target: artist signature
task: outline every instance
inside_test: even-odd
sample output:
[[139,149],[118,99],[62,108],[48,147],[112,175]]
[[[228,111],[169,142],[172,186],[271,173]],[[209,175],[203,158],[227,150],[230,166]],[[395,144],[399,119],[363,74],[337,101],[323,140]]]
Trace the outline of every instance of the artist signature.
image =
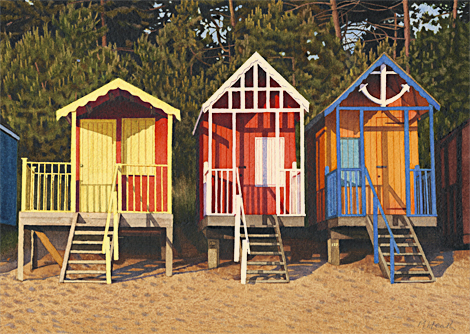
[[419,322],[417,327],[419,328],[434,329],[448,329],[457,330],[451,325],[453,324],[453,320],[452,320],[445,324],[439,323],[435,321],[429,321],[425,320]]

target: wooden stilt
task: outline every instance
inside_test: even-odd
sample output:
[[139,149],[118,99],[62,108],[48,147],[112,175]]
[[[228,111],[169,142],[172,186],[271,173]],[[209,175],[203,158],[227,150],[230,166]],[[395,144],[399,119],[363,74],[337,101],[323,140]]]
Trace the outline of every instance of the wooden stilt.
[[166,253],[165,251],[166,256],[165,260],[166,272],[166,276],[172,276],[173,262],[173,226],[166,228]]
[[328,262],[331,264],[336,265],[340,265],[340,256],[339,239],[328,239]]
[[23,274],[24,256],[24,226],[20,220],[19,224],[18,237],[18,261],[17,278],[20,282],[24,280]]
[[218,267],[219,265],[219,250],[220,246],[219,243],[219,239],[208,239],[208,269],[213,269]]

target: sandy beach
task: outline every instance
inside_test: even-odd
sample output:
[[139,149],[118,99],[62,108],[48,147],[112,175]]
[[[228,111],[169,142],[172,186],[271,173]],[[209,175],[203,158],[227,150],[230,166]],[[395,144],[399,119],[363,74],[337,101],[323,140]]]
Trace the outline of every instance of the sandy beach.
[[441,251],[429,259],[437,280],[434,284],[392,284],[382,276],[370,253],[358,261],[338,266],[330,265],[318,254],[288,264],[291,282],[287,284],[240,284],[240,265],[224,259],[219,268],[208,271],[206,257],[174,261],[174,275],[166,278],[163,260],[129,257],[124,258],[114,266],[113,285],[58,283],[59,268],[48,255],[39,261],[39,268],[31,272],[28,264],[25,269],[25,282],[16,281],[16,269],[7,268],[11,259],[0,264],[0,329],[1,333],[96,333],[100,332],[129,333],[348,333],[470,333],[470,263],[468,250],[458,251]]

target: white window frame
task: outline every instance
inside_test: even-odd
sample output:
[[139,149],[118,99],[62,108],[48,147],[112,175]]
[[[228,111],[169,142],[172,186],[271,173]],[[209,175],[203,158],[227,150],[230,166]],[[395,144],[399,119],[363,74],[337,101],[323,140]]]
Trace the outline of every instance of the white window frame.
[[[276,187],[275,174],[275,151],[276,137],[255,137],[255,186],[260,187]],[[279,137],[279,170],[280,176],[279,185],[284,188],[285,182],[284,162],[285,152],[285,142],[284,137]]]

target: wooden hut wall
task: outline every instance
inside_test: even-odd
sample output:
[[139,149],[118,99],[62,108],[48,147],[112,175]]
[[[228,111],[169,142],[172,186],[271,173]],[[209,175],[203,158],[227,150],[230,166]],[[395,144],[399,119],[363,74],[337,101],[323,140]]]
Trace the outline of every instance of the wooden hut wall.
[[439,224],[446,244],[456,247],[466,244],[470,244],[470,208],[469,204],[470,192],[470,119],[466,123],[441,140],[439,145],[438,168],[436,173],[438,178],[438,194]]
[[[160,110],[156,109],[151,110],[150,105],[141,101],[136,97],[130,99],[109,99],[109,94],[84,107],[78,108],[77,113],[76,144],[77,210],[88,212],[107,212],[108,192],[103,196],[99,195],[101,203],[97,206],[80,203],[80,199],[92,203],[89,195],[80,194],[81,167],[83,156],[81,152],[83,125],[89,120],[101,120],[114,123],[113,154],[112,162],[105,162],[102,148],[96,148],[87,154],[92,155],[92,160],[98,162],[103,160],[99,166],[107,168],[106,173],[114,173],[105,166],[116,163],[129,163],[140,164],[145,163],[166,165],[168,161],[168,116]],[[168,210],[168,185],[167,168],[157,168],[150,172],[150,176],[143,176],[123,177],[123,211],[146,211],[148,207],[140,207],[141,200],[146,204],[148,195],[149,211],[164,212]],[[126,198],[126,186],[128,195],[134,189],[140,190],[140,188],[147,189],[148,182],[149,193],[142,191],[142,195],[138,194],[132,194],[132,198]],[[136,141],[134,140],[140,131],[146,131],[145,138]],[[136,174],[146,174],[146,171],[132,171],[128,168],[129,172]],[[152,149],[150,161],[147,151]],[[128,130],[123,129],[123,124],[127,124]],[[134,157],[143,157],[145,161],[140,158],[138,162]],[[129,148],[126,153],[126,138]],[[119,91],[123,96],[126,92]],[[153,127],[154,131],[147,132]],[[105,186],[110,189],[111,185]],[[158,184],[155,188],[155,181]]]

